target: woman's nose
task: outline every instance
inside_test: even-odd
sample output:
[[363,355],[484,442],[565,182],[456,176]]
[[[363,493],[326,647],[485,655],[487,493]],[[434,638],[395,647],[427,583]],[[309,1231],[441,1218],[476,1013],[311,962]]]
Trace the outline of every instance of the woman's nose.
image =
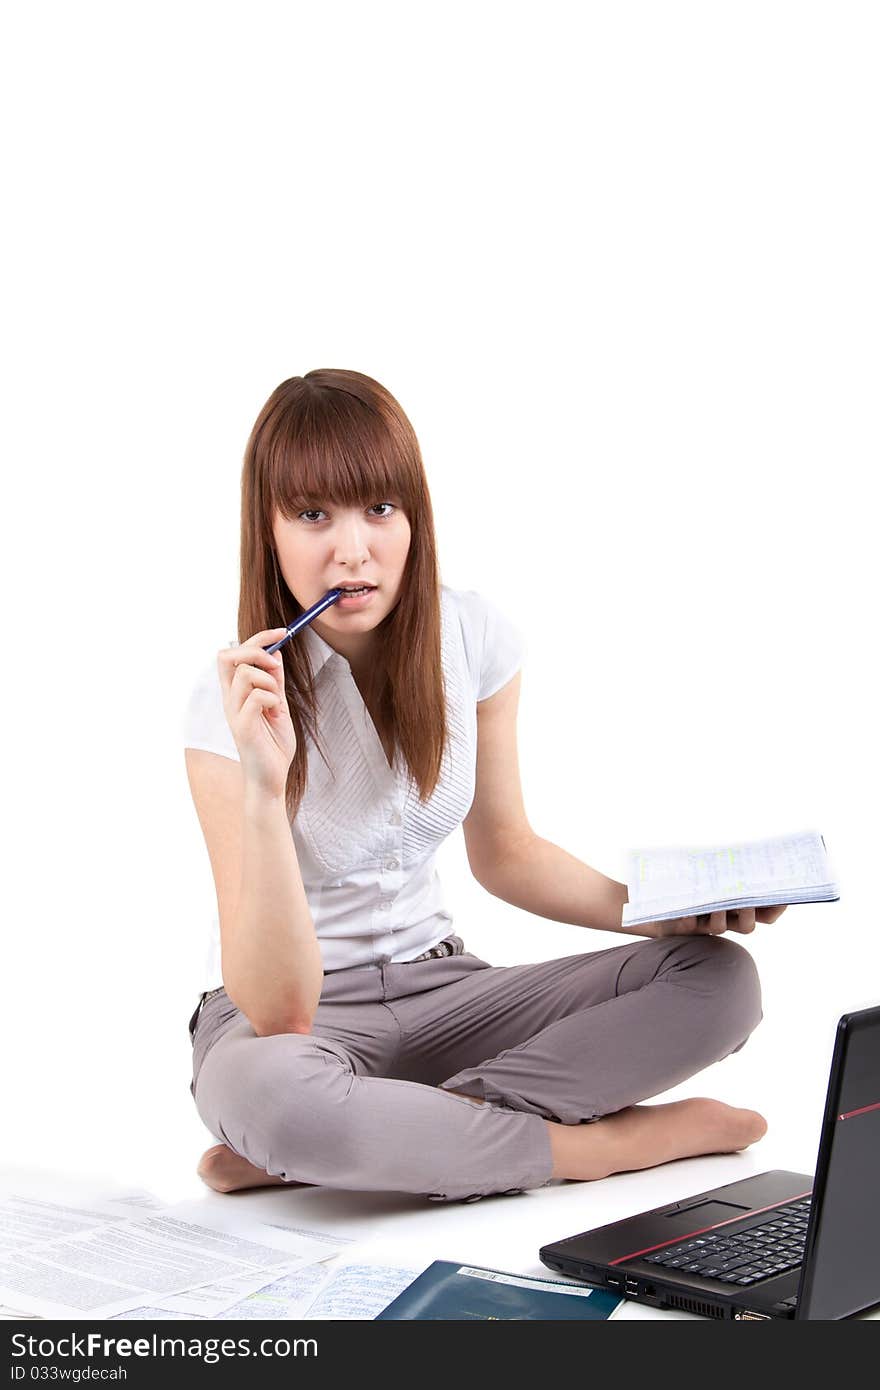
[[338,562],[347,564],[364,559],[369,554],[366,526],[359,516],[350,516],[339,521],[335,538],[335,557]]

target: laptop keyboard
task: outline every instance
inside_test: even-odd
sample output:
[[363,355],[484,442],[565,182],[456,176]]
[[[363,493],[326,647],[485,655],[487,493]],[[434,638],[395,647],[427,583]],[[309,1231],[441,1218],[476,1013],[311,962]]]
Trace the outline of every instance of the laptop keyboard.
[[726,1235],[709,1232],[644,1258],[648,1263],[714,1278],[731,1284],[748,1285],[788,1271],[802,1265],[811,1198],[807,1197],[794,1203],[774,1209],[766,1222]]

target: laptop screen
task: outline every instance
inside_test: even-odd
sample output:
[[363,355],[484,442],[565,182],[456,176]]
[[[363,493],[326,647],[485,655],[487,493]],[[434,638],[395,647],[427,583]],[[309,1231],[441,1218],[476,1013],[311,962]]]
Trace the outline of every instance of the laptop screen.
[[838,1026],[818,1158],[797,1315],[798,1319],[842,1319],[880,1302],[880,1206],[875,1195],[880,1153],[880,1007],[843,1016]]

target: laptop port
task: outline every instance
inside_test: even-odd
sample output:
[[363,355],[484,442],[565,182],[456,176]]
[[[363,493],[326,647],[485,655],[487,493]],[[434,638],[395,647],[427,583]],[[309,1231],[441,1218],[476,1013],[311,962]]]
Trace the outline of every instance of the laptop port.
[[624,1290],[626,1294],[630,1294],[634,1295],[639,1293],[639,1284],[635,1281],[627,1279],[626,1281]]
[[772,1320],[768,1314],[750,1310],[743,1310],[734,1312],[734,1320]]
[[606,1282],[609,1287],[618,1289],[623,1287],[624,1281],[622,1277],[617,1275],[609,1275],[606,1276]]

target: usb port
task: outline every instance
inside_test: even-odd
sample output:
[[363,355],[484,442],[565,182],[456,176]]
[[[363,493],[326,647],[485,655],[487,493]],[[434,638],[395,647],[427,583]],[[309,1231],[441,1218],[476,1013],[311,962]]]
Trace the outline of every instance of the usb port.
[[625,1285],[625,1293],[630,1294],[637,1294],[639,1291],[639,1286],[636,1281],[626,1280]]
[[606,1281],[608,1286],[614,1288],[622,1288],[624,1282],[622,1277],[615,1275],[606,1275]]

